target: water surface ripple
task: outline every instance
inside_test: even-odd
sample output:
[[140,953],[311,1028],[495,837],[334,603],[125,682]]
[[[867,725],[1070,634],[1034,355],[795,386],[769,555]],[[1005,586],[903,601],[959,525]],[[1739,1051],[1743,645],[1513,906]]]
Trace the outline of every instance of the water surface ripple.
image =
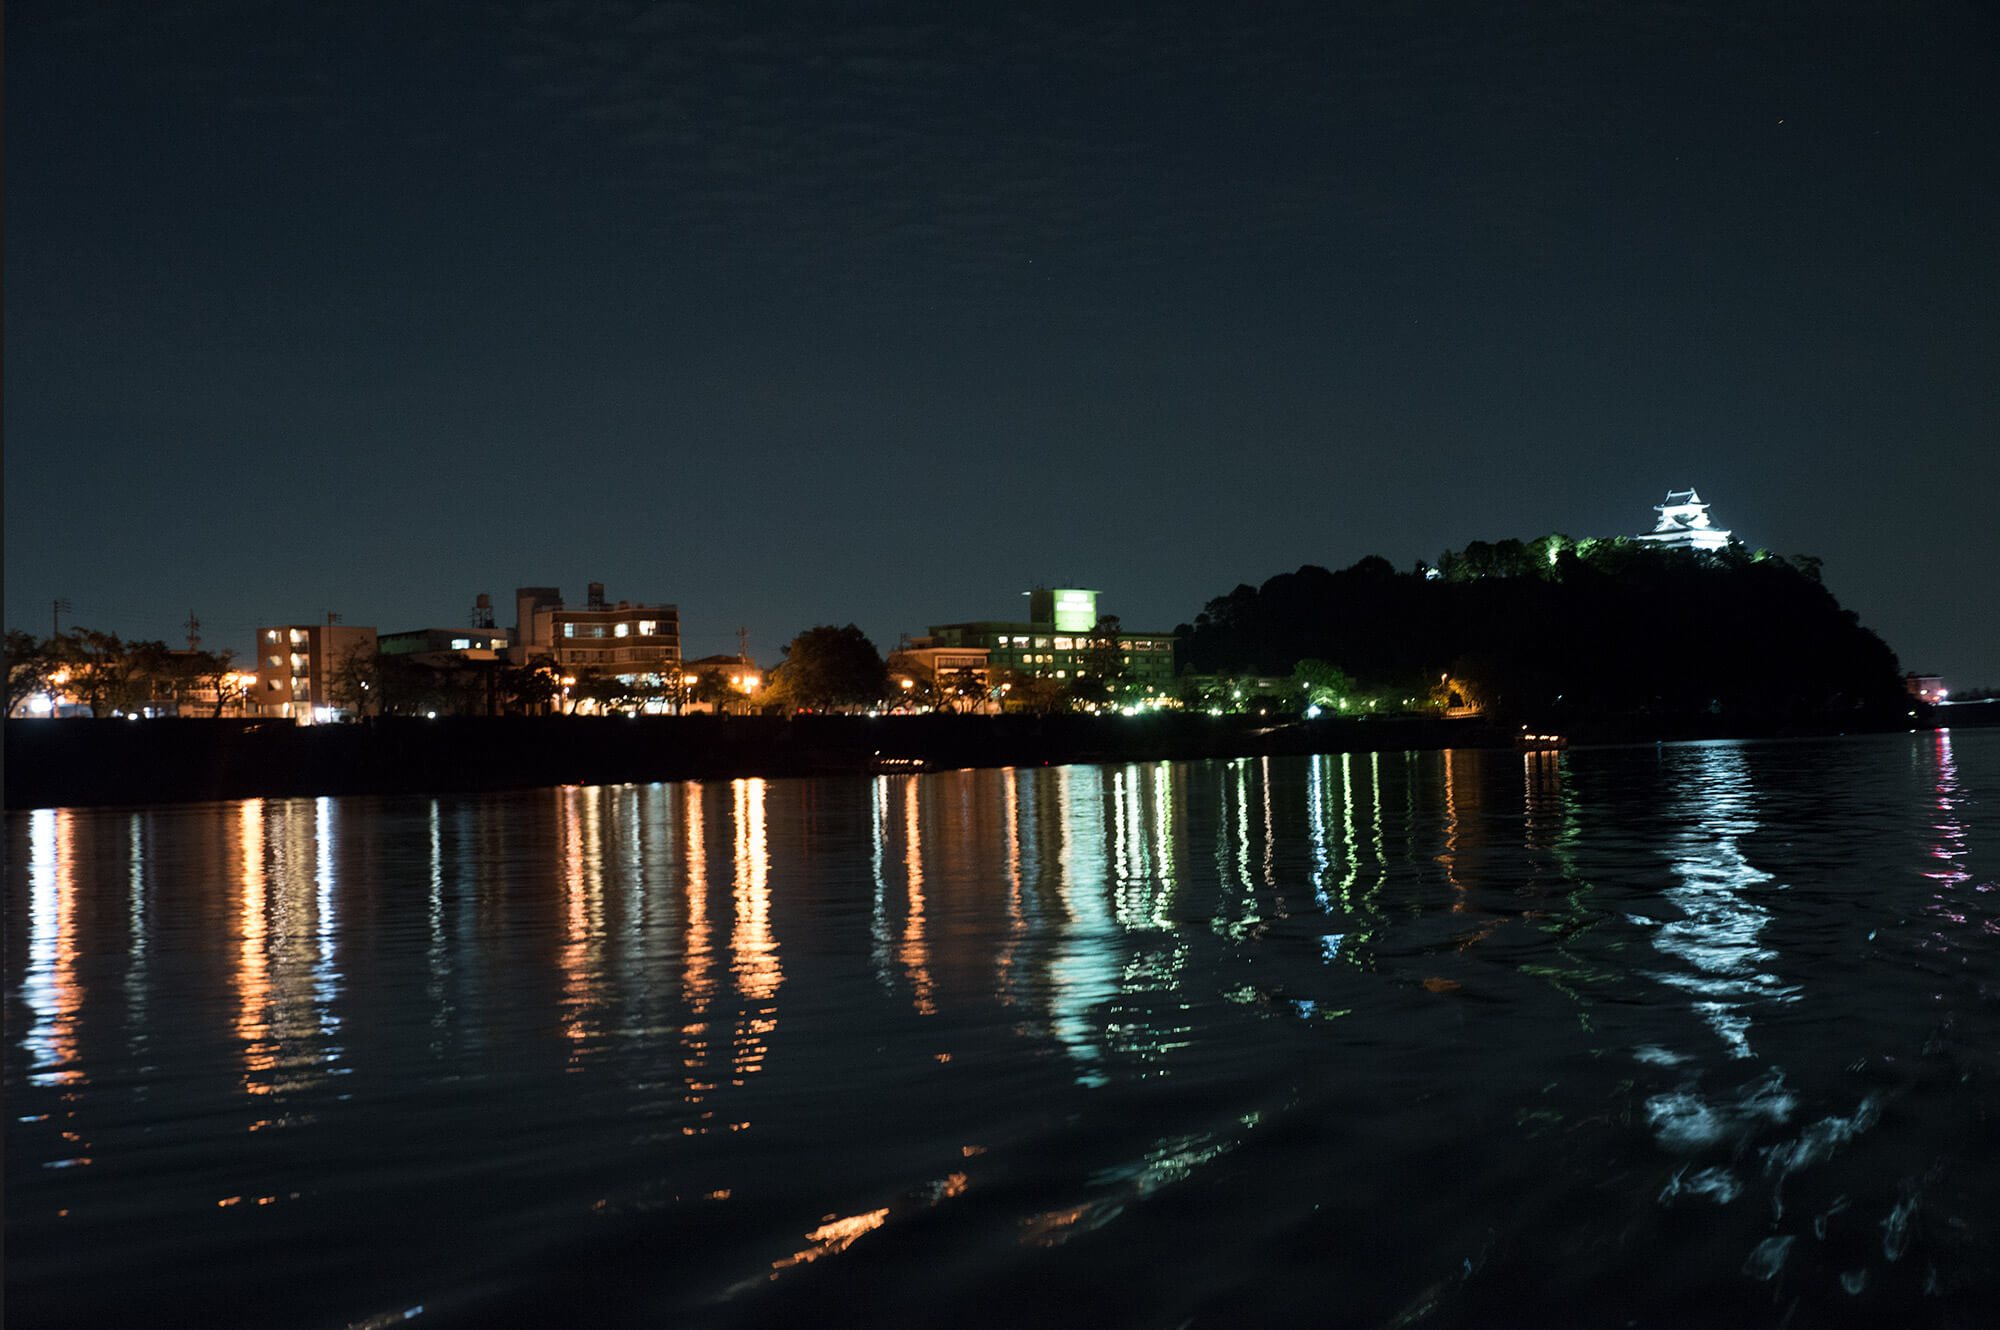
[[2000,733],[1922,733],[1828,741],[1700,744],[1520,756],[1470,751],[615,787],[427,798],[331,798],[8,814],[6,891],[7,1291],[11,1323],[25,1326],[766,1325],[832,1315],[844,1324],[1113,1326],[1978,1325],[2000,1298],[2000,893],[1993,850]]

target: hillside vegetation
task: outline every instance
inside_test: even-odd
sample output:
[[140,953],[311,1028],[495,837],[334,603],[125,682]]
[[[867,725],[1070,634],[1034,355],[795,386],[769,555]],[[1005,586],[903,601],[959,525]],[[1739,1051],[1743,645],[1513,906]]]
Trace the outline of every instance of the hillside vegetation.
[[1886,721],[1903,714],[1904,696],[1894,653],[1823,587],[1816,558],[1789,560],[1735,546],[1712,555],[1665,549],[1633,540],[1575,541],[1552,535],[1533,542],[1477,543],[1405,574],[1372,555],[1339,572],[1310,565],[1212,600],[1194,623],[1179,629],[1187,667],[1197,672],[1286,674],[1304,660],[1328,661],[1376,696],[1424,697],[1447,679],[1451,700],[1538,721],[1623,715],[1714,716],[1784,722]]

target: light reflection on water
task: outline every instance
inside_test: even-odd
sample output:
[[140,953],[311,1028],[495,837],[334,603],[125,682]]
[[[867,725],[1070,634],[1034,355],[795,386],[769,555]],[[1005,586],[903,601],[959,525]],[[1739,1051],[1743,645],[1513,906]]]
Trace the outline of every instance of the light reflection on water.
[[1758,941],[1772,913],[1757,901],[1775,887],[1772,874],[1752,865],[1740,847],[1759,828],[1755,816],[1756,794],[1739,745],[1707,744],[1681,751],[1692,756],[1684,805],[1675,813],[1686,822],[1673,870],[1680,884],[1665,895],[1682,917],[1658,925],[1653,945],[1685,965],[1660,977],[1696,996],[1695,1006],[1735,1058],[1753,1057],[1747,1036],[1753,1013],[1773,1001],[1791,998],[1795,993],[1765,968],[1777,959],[1775,952]]
[[[2000,775],[1995,737],[1936,734],[1815,746],[1721,744],[1569,754],[1393,753],[781,782],[750,780],[412,800],[298,799],[137,811],[40,810],[8,819],[10,1292],[48,1324],[96,1324],[162,1308],[211,1324],[349,1324],[421,1306],[424,1323],[481,1324],[511,1302],[751,1325],[839,1293],[843,1306],[993,1324],[1292,1320],[1336,1291],[1360,1322],[1483,1323],[1564,1297],[1703,1313],[1802,1299],[1820,1310],[1955,1304],[1992,1288],[1970,1251],[2000,1220],[1963,1124],[1994,1085],[1993,875],[1980,796]],[[1146,1311],[1034,1295],[1062,1251],[1143,1292]],[[337,1285],[307,1256],[361,1237],[384,1256]],[[129,1285],[87,1278],[102,1263],[132,1271]]]

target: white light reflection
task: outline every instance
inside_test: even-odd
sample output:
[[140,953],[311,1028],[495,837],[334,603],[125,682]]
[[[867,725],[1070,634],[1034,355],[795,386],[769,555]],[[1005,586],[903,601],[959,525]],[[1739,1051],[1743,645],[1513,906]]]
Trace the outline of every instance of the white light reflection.
[[[1265,886],[1275,889],[1277,885],[1275,863],[1275,850],[1276,836],[1274,822],[1273,796],[1269,756],[1259,759],[1259,781],[1262,804],[1263,854],[1262,858],[1263,880]],[[1276,908],[1281,917],[1285,914],[1281,903]]]
[[129,936],[125,990],[129,1011],[130,1046],[135,1050],[143,1044],[148,990],[147,958],[149,953],[149,937],[146,874],[147,850],[145,840],[146,818],[135,811],[129,818],[129,875],[128,918]]
[[[445,988],[446,957],[442,902],[443,880],[441,813],[439,801],[434,798],[430,802],[428,820],[429,852],[430,856],[427,901],[427,921],[430,943],[427,956],[427,993],[431,1001],[431,1023],[433,1030],[441,1034],[447,1027],[448,1012]],[[442,1047],[435,1039],[432,1044],[434,1053]]]
[[[1224,768],[1219,789],[1216,825],[1216,865],[1218,884],[1216,911],[1210,922],[1214,932],[1240,940],[1253,934],[1262,923],[1257,911],[1256,887],[1251,872],[1251,838],[1249,816],[1249,760],[1240,758]],[[1232,917],[1232,893],[1236,898]],[[1233,835],[1231,813],[1234,804]]]
[[1342,805],[1343,813],[1342,842],[1346,860],[1346,870],[1339,889],[1341,907],[1344,911],[1353,909],[1353,897],[1359,876],[1359,844],[1354,814],[1355,804],[1352,753],[1343,753],[1341,757],[1342,773]]
[[1182,876],[1178,839],[1175,833],[1176,779],[1173,764],[1162,761],[1152,769],[1151,778],[1154,791],[1153,828],[1155,843],[1154,862],[1159,883],[1152,922],[1160,928],[1170,928],[1172,924],[1172,901]]
[[41,1086],[82,1084],[86,1077],[78,1064],[76,1027],[84,992],[79,980],[74,865],[74,814],[65,809],[35,809],[29,816],[30,935],[28,964],[20,991],[33,1016],[22,1042],[30,1057],[31,1083]]
[[[341,1022],[335,1008],[343,978],[334,966],[337,926],[330,800],[251,800],[238,805],[236,818],[239,906],[234,984],[238,1007],[234,1028],[243,1045],[243,1089],[251,1096],[281,1096],[313,1087],[345,1069],[339,1065],[344,1050],[334,1041]],[[251,1131],[309,1120],[287,1115],[255,1121]]]
[[575,1071],[598,1050],[600,1030],[596,1011],[604,970],[605,937],[603,863],[604,839],[602,809],[603,787],[567,787],[559,790],[561,840],[559,849],[563,892],[563,943],[557,958],[563,981],[562,1026],[570,1042],[569,1069]]
[[[1965,887],[1972,877],[1965,866],[1967,836],[1960,807],[1964,801],[1948,730],[1934,732],[1934,767],[1935,819],[1931,827],[1935,839],[1928,852],[1937,865],[1923,872],[1933,887],[1927,912],[1947,926],[1962,927],[1972,922],[1973,905]],[[1950,934],[1941,928],[1928,938],[1926,944],[1947,947],[1954,945]],[[2000,932],[2000,924],[1990,917],[1980,921],[1980,931],[1990,935]],[[1990,892],[1992,884],[1983,884],[1973,890]]]
[[[1326,773],[1331,761],[1330,755],[1318,754],[1309,759],[1307,786],[1308,822],[1311,862],[1311,884],[1315,901],[1323,914],[1332,915],[1335,908],[1328,888],[1333,859],[1328,833],[1326,814],[1327,786]],[[1345,937],[1344,931],[1321,934],[1321,957],[1328,962],[1336,960]]]
[[[1166,799],[1166,781],[1157,770],[1147,771],[1135,765],[1112,774],[1116,856],[1115,912],[1119,924],[1131,931],[1169,928],[1168,903],[1173,881],[1171,865],[1171,808]],[[1144,798],[1144,787],[1150,780],[1154,794],[1150,810]]]
[[1762,967],[1776,955],[1757,941],[1770,916],[1751,895],[1772,880],[1772,875],[1751,865],[1740,849],[1740,841],[1758,829],[1754,814],[1755,790],[1740,749],[1732,744],[1713,744],[1694,749],[1692,768],[1683,774],[1688,793],[1683,808],[1694,824],[1682,836],[1682,854],[1672,868],[1681,885],[1664,893],[1684,918],[1661,925],[1653,938],[1656,948],[1685,963],[1688,969],[1658,974],[1659,979],[1696,996],[1695,1008],[1737,1059],[1753,1057],[1748,1037],[1755,1005],[1791,999],[1797,993]]
[[873,889],[871,919],[871,969],[884,990],[893,992],[895,984],[892,970],[888,918],[886,867],[886,853],[889,777],[879,775],[871,783],[871,862]]
[[733,782],[736,862],[732,964],[744,1008],[736,1026],[732,1050],[732,1084],[741,1086],[747,1076],[760,1070],[769,1050],[765,1041],[776,1028],[775,998],[783,978],[769,916],[770,909],[769,868],[765,806],[766,782],[761,779],[740,779]]
[[1118,995],[1117,929],[1105,904],[1106,867],[1103,791],[1095,769],[1065,766],[1056,770],[1062,834],[1060,897],[1068,920],[1059,947],[1050,964],[1052,1030],[1082,1067],[1076,1079],[1081,1085],[1098,1086],[1107,1083],[1093,1010]]
[[[335,965],[337,926],[333,856],[333,799],[321,796],[315,804],[315,890],[314,897],[316,953],[313,968],[313,995],[318,1029],[322,1035],[332,1037],[341,1023],[333,1005],[338,997],[341,976]],[[337,1059],[340,1049],[331,1046],[327,1051],[329,1063]]]

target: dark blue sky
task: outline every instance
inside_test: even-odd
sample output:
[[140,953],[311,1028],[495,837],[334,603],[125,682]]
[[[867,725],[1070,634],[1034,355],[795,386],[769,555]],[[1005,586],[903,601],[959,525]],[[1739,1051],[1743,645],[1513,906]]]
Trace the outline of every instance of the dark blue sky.
[[[690,655],[733,649],[739,624],[766,662],[802,627],[853,620],[884,646],[933,622],[1015,615],[1031,583],[1093,586],[1130,627],[1171,628],[1238,583],[1380,553],[1400,567],[1476,539],[1639,532],[1668,488],[1694,487],[1748,544],[1823,556],[1829,586],[1903,657],[1960,685],[2000,684],[1995,498],[2000,486],[2000,196],[1997,20],[1986,6],[1661,4],[1087,5],[492,3],[312,7],[203,2],[10,6],[7,40],[6,623],[46,632],[53,597],[74,603],[67,621],[170,640],[193,608],[208,646],[248,650],[253,625],[342,615],[385,630],[462,623],[476,594],[535,584],[680,605]],[[1698,649],[1701,625],[1662,626]]]

